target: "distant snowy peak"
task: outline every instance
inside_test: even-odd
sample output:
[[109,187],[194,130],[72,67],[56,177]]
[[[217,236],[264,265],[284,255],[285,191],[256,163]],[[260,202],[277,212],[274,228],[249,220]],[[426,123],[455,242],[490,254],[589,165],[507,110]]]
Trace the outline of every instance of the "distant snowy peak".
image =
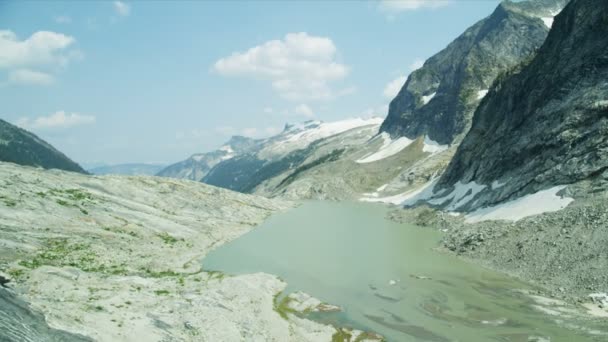
[[264,143],[259,155],[264,159],[271,159],[299,149],[307,148],[313,142],[346,132],[358,128],[370,127],[373,129],[378,129],[383,120],[383,118],[373,117],[368,119],[360,118],[352,118],[334,122],[308,121],[298,124],[287,124],[283,132],[276,136],[267,139]]

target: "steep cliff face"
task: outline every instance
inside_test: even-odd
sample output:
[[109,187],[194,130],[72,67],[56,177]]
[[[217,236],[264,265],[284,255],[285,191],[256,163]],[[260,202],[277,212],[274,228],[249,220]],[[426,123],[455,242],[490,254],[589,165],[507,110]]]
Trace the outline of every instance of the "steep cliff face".
[[530,63],[515,69],[497,80],[475,113],[471,129],[459,148],[448,168],[435,188],[435,195],[451,191],[454,185],[475,184],[475,196],[469,196],[470,201],[462,204],[461,209],[470,210],[515,198],[554,186],[570,184],[583,180],[596,180],[599,186],[608,187],[608,77],[608,0],[572,0],[556,18],[548,38]]
[[52,146],[32,133],[20,128],[0,119],[0,161],[10,162],[22,165],[40,167],[47,169],[58,169],[75,172],[86,173],[84,169]]
[[528,58],[540,47],[546,37],[553,18],[567,2],[567,0],[542,0],[513,3],[509,1],[502,2],[491,15],[472,26],[443,50],[426,61],[423,67],[413,72],[395,99],[391,102],[388,115],[380,129],[394,137],[403,136],[413,139],[425,135],[440,144],[450,144],[458,141],[469,129],[473,112],[497,76]]

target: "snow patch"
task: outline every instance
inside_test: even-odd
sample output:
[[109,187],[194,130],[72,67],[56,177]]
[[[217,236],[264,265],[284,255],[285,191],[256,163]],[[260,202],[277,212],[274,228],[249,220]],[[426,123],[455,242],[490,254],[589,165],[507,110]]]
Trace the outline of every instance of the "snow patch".
[[542,20],[546,27],[550,29],[552,26],[554,21],[554,17],[558,14],[559,14],[560,10],[551,10],[549,16],[545,17],[540,17],[541,21]]
[[424,141],[423,152],[436,153],[444,151],[448,149],[448,145],[441,145],[438,143],[432,140],[427,136],[425,136]]
[[204,158],[204,155],[202,154],[196,154],[198,155],[194,155],[191,157],[194,161],[199,162]]
[[377,161],[394,155],[398,153],[411,144],[414,141],[405,137],[401,137],[393,141],[387,133],[383,132],[382,135],[384,142],[383,146],[376,152],[363,158],[355,161],[358,163],[368,163]]
[[446,210],[453,211],[466,204],[470,201],[480,192],[488,186],[484,185],[480,185],[475,182],[463,183],[460,181],[454,184],[454,190],[445,196],[438,198],[432,199],[428,201],[431,204],[436,205],[440,205],[447,202],[451,202],[446,208]]
[[411,190],[397,195],[385,197],[380,198],[376,197],[373,198],[367,197],[360,198],[360,201],[369,202],[373,202],[386,203],[398,205],[404,204],[405,205],[411,205],[415,204],[418,200],[422,200],[428,198],[432,195],[432,191],[434,186],[438,179],[439,178],[435,178],[425,184],[419,188],[415,190]]
[[546,26],[551,29],[554,19],[553,17],[541,17],[541,19],[545,25]]
[[436,92],[433,93],[426,96],[422,96],[422,99],[423,105],[429,104],[428,103],[435,97],[436,93]]
[[367,119],[356,118],[327,123],[320,123],[312,128],[303,130],[289,137],[286,141],[290,142],[299,141],[304,141],[308,143],[327,137],[331,136],[356,128],[369,125],[377,125],[383,122],[383,118],[373,118]]
[[466,222],[471,223],[479,222],[489,220],[500,220],[517,221],[526,217],[540,214],[548,212],[553,212],[561,210],[570,204],[575,199],[559,196],[556,194],[567,186],[563,185],[557,186],[531,194],[522,197],[511,201],[494,206],[482,208],[466,215]]
[[224,151],[230,154],[234,153],[234,151],[230,145],[225,145],[219,148],[220,151]]
[[494,190],[502,187],[507,184],[505,183],[507,182],[501,182],[497,180],[494,180],[491,184],[491,189]]
[[377,192],[381,192],[385,190],[388,185],[388,184],[389,183],[385,184],[376,189]]
[[484,98],[487,94],[490,91],[487,89],[482,90],[478,91],[477,95],[477,99],[480,100]]

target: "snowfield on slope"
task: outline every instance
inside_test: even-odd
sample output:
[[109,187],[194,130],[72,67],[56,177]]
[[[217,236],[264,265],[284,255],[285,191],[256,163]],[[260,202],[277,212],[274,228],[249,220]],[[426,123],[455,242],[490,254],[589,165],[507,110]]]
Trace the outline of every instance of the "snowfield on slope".
[[476,210],[466,215],[466,222],[472,223],[490,220],[500,220],[517,221],[526,217],[545,213],[558,211],[568,206],[574,199],[567,197],[559,196],[556,194],[567,186],[557,186],[518,198],[514,200],[502,203],[495,206],[487,207]]
[[267,145],[260,152],[261,156],[283,155],[296,150],[306,148],[312,143],[321,139],[327,138],[353,129],[366,127],[377,130],[383,121],[383,118],[374,117],[369,119],[355,118],[332,122],[311,121],[300,124],[287,127],[285,131],[275,137],[269,138]]
[[[369,163],[378,161],[392,156],[397,154],[410,145],[415,141],[407,138],[408,137],[403,137],[393,140],[387,132],[383,132],[373,139],[383,139],[383,144],[377,151],[355,161],[358,163]],[[423,152],[436,153],[447,150],[449,146],[445,145],[441,145],[426,136],[424,138]]]

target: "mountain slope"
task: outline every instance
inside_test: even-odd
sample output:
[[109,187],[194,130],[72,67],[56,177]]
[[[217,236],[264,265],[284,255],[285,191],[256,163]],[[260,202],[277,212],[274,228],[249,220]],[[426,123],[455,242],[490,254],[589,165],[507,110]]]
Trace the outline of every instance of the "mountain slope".
[[608,52],[608,2],[601,0],[573,0],[556,18],[549,36],[534,59],[528,64],[516,69],[497,81],[476,112],[471,129],[435,189],[436,197],[458,188],[468,187],[474,190],[457,206],[462,210],[471,210],[509,200],[559,185],[571,184],[584,180],[592,181],[596,190],[608,188]]
[[32,133],[20,128],[0,119],[0,161],[10,162],[22,165],[41,167],[47,169],[58,169],[82,173],[87,173],[84,169],[52,146]]
[[185,160],[168,166],[159,171],[156,175],[166,177],[182,179],[187,179],[197,181],[201,181],[214,166],[223,161],[250,150],[256,146],[257,140],[240,136],[233,136],[229,141],[217,150],[205,153],[198,153],[191,156]]
[[[326,139],[350,133],[357,135],[359,133],[363,134],[365,140],[371,138],[376,132],[381,119],[377,118],[365,119],[356,118],[333,122],[308,121],[298,125],[286,125],[285,129],[280,134],[260,141],[255,149],[218,164],[201,180],[208,184],[243,192],[250,192],[263,182],[285,173],[295,170],[305,162],[311,162],[310,158],[317,155],[318,145]],[[350,143],[344,141],[345,145],[335,148],[340,150]],[[334,152],[332,151],[324,151],[325,156]]]
[[394,137],[403,136],[412,139],[425,135],[442,145],[452,143],[468,130],[474,110],[484,96],[495,78],[501,73],[518,64],[533,54],[546,38],[552,17],[564,6],[567,0],[541,0],[514,3],[507,1],[501,3],[491,15],[472,26],[443,50],[426,61],[423,67],[413,72],[395,99],[391,102],[388,115],[380,130]]

